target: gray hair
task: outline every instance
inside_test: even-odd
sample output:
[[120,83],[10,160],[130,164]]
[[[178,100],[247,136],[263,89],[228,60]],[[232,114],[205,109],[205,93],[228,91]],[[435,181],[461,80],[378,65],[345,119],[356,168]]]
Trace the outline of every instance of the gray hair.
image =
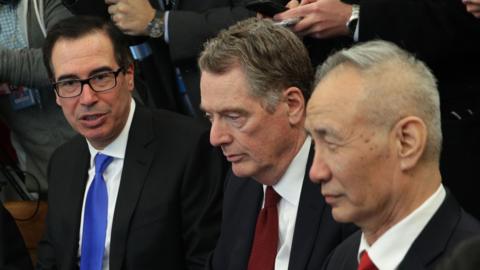
[[426,148],[423,158],[427,160],[439,160],[441,149],[442,139],[440,113],[440,101],[435,78],[431,71],[424,63],[396,45],[386,41],[375,40],[361,44],[348,49],[344,49],[330,56],[317,70],[315,81],[315,86],[331,71],[342,64],[355,67],[366,80],[365,88],[366,92],[364,102],[366,115],[374,124],[390,128],[400,119],[409,115],[413,115],[422,119],[426,125],[428,134]]
[[271,20],[251,18],[240,22],[223,31],[215,38],[206,43],[198,61],[201,70],[213,73],[220,74],[227,72],[236,66],[242,67],[246,75],[250,88],[250,95],[261,98],[268,111],[273,111],[281,98],[282,91],[286,88],[293,86],[298,87],[307,101],[310,96],[313,79],[313,70],[307,50],[297,36],[287,28],[275,25]]

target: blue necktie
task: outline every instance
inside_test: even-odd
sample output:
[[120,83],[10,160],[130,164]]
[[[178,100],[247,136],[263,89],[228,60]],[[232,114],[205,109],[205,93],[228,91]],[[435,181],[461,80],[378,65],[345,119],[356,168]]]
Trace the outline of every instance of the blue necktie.
[[105,181],[103,177],[103,173],[113,158],[104,154],[98,153],[95,158],[95,175],[91,185],[89,188],[85,205],[84,216],[80,265],[80,270],[101,270],[103,258],[107,225],[108,203],[108,195]]

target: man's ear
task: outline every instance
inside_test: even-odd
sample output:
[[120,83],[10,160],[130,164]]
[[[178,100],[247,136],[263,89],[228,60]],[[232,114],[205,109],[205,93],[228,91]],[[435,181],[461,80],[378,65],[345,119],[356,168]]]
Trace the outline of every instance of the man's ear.
[[394,134],[396,142],[397,153],[400,163],[401,170],[405,171],[413,168],[417,165],[419,160],[423,155],[425,151],[428,130],[423,120],[415,116],[408,116],[398,121],[394,128]]
[[56,101],[56,102],[58,106],[62,106],[61,103],[60,97],[55,93]]
[[132,63],[126,68],[125,75],[125,76],[129,91],[133,91],[134,87],[134,63]]
[[284,92],[284,100],[288,108],[288,113],[289,121],[291,125],[297,125],[304,119],[305,111],[305,100],[302,91],[297,87],[288,87]]
[[[54,91],[55,96],[56,104],[61,107],[61,99],[58,95],[55,89],[51,89]],[[51,78],[50,81],[51,84],[55,83],[55,79],[53,78]]]

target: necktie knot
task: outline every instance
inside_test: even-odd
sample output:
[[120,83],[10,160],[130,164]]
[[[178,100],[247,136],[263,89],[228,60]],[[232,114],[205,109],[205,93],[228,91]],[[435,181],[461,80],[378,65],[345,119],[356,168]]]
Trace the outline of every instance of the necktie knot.
[[104,172],[106,168],[110,163],[113,159],[113,157],[101,153],[97,153],[97,154],[95,157],[95,173],[100,175]]
[[267,186],[266,190],[265,199],[265,203],[264,207],[267,208],[276,207],[281,197],[280,196],[271,186]]
[[371,260],[369,256],[367,251],[363,251],[361,255],[360,262],[358,268],[358,270],[379,270]]

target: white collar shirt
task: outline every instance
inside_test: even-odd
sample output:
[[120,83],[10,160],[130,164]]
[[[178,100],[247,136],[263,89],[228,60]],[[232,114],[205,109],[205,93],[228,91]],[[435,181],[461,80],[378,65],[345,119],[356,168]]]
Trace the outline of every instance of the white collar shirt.
[[363,233],[362,233],[360,245],[357,256],[357,260],[360,261],[360,255],[366,250],[371,260],[379,270],[396,270],[412,245],[421,232],[436,212],[440,207],[446,196],[446,192],[444,186],[440,185],[436,192],[432,195],[418,208],[388,230],[370,246],[367,242]]

